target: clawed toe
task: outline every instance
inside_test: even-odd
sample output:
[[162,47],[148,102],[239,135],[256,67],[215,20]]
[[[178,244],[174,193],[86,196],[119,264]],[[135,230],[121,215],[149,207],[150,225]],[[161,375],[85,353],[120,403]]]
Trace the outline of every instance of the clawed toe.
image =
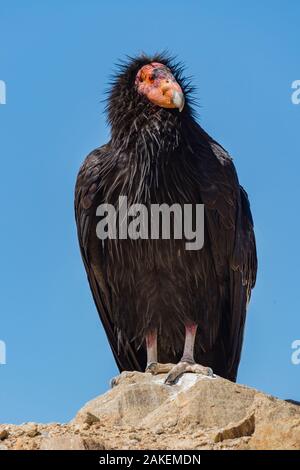
[[148,373],[152,373],[150,374],[155,375],[167,373],[175,367],[175,364],[170,363],[162,364],[164,363],[152,362],[148,364],[147,365],[145,372]]
[[206,367],[199,364],[186,362],[179,362],[178,364],[174,366],[167,376],[165,380],[165,384],[170,385],[174,385],[184,373],[188,372],[193,373],[199,374],[211,377],[213,377],[213,372],[211,368],[210,367]]
[[[164,364],[156,362],[149,363],[146,368],[145,373],[150,373],[153,375],[164,374],[168,373],[164,384],[171,385],[175,384],[182,375],[186,372],[188,372],[205,375],[206,376],[213,377],[213,370],[209,367],[205,367],[199,364],[181,361],[177,364],[168,363]],[[118,385],[124,379],[131,376],[135,372],[129,371],[123,371],[119,376],[113,377],[110,381],[110,387],[113,388]]]
[[148,364],[147,365],[147,366],[145,370],[145,373],[150,373],[154,375],[156,374],[157,367],[158,363],[156,362],[152,362]]

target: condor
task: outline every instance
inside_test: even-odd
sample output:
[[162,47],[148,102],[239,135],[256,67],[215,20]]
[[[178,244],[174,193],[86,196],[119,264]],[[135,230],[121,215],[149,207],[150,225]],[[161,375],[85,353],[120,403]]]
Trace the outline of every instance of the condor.
[[[110,141],[89,154],[79,171],[75,192],[75,209],[80,249],[94,300],[116,361],[120,370],[134,370],[167,373],[165,383],[172,385],[185,371],[211,375],[213,370],[216,374],[235,381],[241,354],[247,304],[256,279],[257,261],[253,223],[247,194],[240,185],[231,156],[197,123],[192,106],[192,87],[183,77],[182,67],[163,54],[152,57],[140,56],[122,64],[112,84],[107,107],[111,133]],[[110,203],[117,208],[119,196],[126,196],[129,204],[142,204],[149,208],[151,204],[204,204],[204,244],[201,250],[185,250],[185,239],[131,240],[110,239],[98,240],[96,226],[99,219],[96,215],[97,206]]]

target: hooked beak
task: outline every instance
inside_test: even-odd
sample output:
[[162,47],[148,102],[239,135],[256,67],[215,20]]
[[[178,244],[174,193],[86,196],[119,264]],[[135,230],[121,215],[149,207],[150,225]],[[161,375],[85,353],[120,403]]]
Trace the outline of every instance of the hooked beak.
[[177,108],[181,113],[185,104],[185,98],[182,90],[169,68],[162,64],[153,62],[142,67],[139,71],[136,77],[136,86],[139,93],[144,95],[153,103],[158,106],[166,108]]
[[175,107],[179,109],[179,113],[180,112],[183,110],[185,103],[184,94],[180,91],[174,90],[173,93],[172,100]]
[[180,86],[170,72],[166,72],[163,77],[159,78],[149,90],[148,93],[148,98],[154,103],[162,107],[169,108],[177,108],[180,112],[183,110],[185,103],[184,95]]

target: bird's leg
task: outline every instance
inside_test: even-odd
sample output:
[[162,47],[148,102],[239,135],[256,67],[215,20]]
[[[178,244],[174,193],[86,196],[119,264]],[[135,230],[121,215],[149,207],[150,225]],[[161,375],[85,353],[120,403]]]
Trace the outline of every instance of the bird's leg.
[[211,368],[202,366],[202,365],[195,363],[194,356],[194,347],[197,330],[198,325],[189,323],[190,324],[185,325],[185,341],[183,354],[181,359],[179,363],[173,367],[165,379],[165,384],[172,385],[177,382],[177,381],[183,373],[187,372],[191,372],[205,375],[209,376],[213,376],[213,372]]
[[194,356],[194,347],[196,334],[198,325],[194,324],[189,324],[185,326],[185,338],[184,349],[182,357],[180,362],[187,362],[192,364],[195,363]]
[[147,364],[146,371],[151,365],[152,364],[157,363],[157,329],[154,329],[149,332],[146,336],[146,340],[147,358]]
[[[157,362],[157,330],[153,328],[146,336],[147,361],[147,364],[145,372],[150,372],[154,374],[157,373],[156,371],[158,363]],[[128,371],[124,371],[118,376],[113,378],[110,382],[111,388],[115,387],[124,377],[133,375],[135,373]]]
[[165,373],[169,372],[174,366],[174,364],[164,364],[158,363],[157,352],[157,329],[154,329],[147,334],[146,337],[147,360],[147,364],[145,372],[149,372],[153,374],[153,375]]

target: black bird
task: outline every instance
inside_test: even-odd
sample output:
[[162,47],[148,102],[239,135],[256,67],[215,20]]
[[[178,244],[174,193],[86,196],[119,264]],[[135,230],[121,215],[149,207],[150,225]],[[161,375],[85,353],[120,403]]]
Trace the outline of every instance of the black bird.
[[[164,53],[153,57],[141,56],[122,64],[112,83],[107,106],[108,120],[111,127],[111,137],[109,142],[88,155],[79,171],[75,192],[75,210],[80,249],[95,303],[116,361],[120,370],[148,370],[153,373],[169,372],[165,383],[172,384],[185,371],[211,374],[211,368],[217,374],[235,382],[241,353],[247,304],[256,279],[257,261],[253,223],[247,194],[240,185],[232,159],[222,146],[207,134],[197,122],[193,111],[192,88],[189,82],[183,78],[183,69]],[[152,204],[204,204],[204,247],[198,250],[186,250],[185,239],[115,239],[99,240],[96,231],[100,219],[96,212],[98,206],[105,203],[117,207],[120,196],[127,196],[127,206],[138,203],[148,207]]]

